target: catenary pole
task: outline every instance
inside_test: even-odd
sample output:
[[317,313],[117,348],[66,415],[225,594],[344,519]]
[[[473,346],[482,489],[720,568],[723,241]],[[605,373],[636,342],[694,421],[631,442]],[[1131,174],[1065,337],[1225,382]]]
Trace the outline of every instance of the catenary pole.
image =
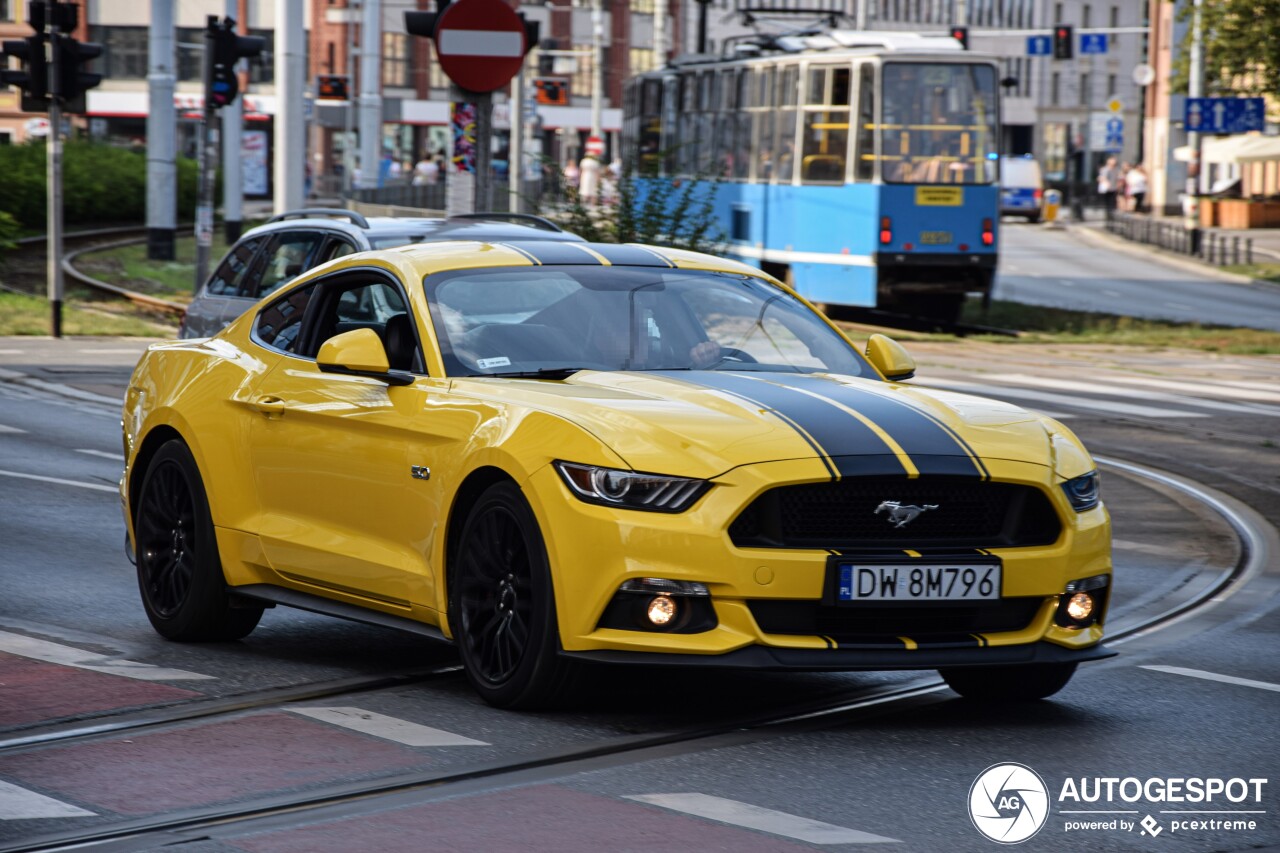
[[[246,93],[242,94],[222,110],[223,217],[226,241],[229,245],[239,238],[243,222],[243,179],[241,145],[243,126],[243,104]],[[241,16],[241,0],[226,0],[225,16],[238,21],[237,31],[243,34],[247,31],[246,22]],[[242,59],[235,68],[239,75],[246,67],[246,62]]]
[[359,129],[362,185],[366,187],[375,187],[379,184],[382,126],[381,71],[381,0],[363,0],[360,61]]
[[148,82],[149,104],[146,122],[147,148],[147,257],[154,260],[173,260],[175,256],[176,212],[176,113],[174,103],[175,80],[174,3],[170,0],[151,0],[148,51]]
[[306,147],[304,132],[303,102],[305,49],[304,34],[304,0],[276,0],[275,13],[276,101],[274,167],[274,212],[279,214],[302,206]]

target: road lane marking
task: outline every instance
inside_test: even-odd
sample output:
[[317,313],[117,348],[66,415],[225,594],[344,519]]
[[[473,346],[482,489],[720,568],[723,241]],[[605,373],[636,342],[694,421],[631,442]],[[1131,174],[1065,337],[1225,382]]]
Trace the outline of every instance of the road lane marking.
[[1105,290],[1105,289],[1100,292],[1104,295],[1113,298],[1121,298],[1121,293],[1117,291],[1113,290]]
[[110,657],[81,649],[0,630],[0,651],[24,657],[81,669],[146,681],[203,680],[213,680],[213,676]]
[[25,434],[26,430],[1,424],[0,425],[0,434]]
[[679,812],[815,844],[847,844],[902,843],[897,840],[728,799],[697,793],[627,795],[625,799],[646,803]]
[[1183,310],[1194,311],[1195,309],[1191,306],[1181,303],[1168,301],[1164,303],[1167,307]]
[[39,819],[96,816],[95,813],[8,783],[0,781],[0,820]]
[[114,493],[118,493],[119,489],[115,486],[110,486],[52,477],[0,470],[0,476],[10,477],[71,486]]
[[94,449],[77,449],[75,452],[111,460],[123,463],[123,457],[118,453],[107,452]]
[[1280,389],[1271,392],[1260,390],[1234,387],[1234,383],[1223,383],[1201,379],[1178,381],[1148,377],[1132,377],[1107,374],[1106,381],[1180,391],[1185,393],[1193,390],[1198,394],[1239,400],[1269,402],[1280,402]]
[[1240,686],[1245,686],[1268,691],[1280,692],[1280,684],[1271,683],[1194,669],[1162,665],[1142,665],[1141,668],[1151,670]]
[[1113,388],[1106,386],[1106,377],[1099,377],[1099,382],[1091,383],[1022,374],[992,374],[983,376],[984,380],[1016,385],[1097,394],[1104,396],[1121,396],[1127,398],[1189,406],[1236,413],[1269,415],[1275,417],[1280,415],[1280,408],[1253,406],[1154,391],[1147,391],[1130,388]]
[[76,351],[81,354],[100,355],[123,354],[141,356],[143,350],[132,348],[123,348],[118,347],[114,348],[83,348]]
[[315,707],[293,706],[286,709],[291,712],[324,722],[408,746],[423,747],[462,746],[488,746],[488,743],[427,726],[353,707]]
[[0,349],[0,356],[7,356],[20,355],[24,354],[24,351],[19,349]]
[[1169,546],[1112,538],[1112,549],[1132,551],[1166,557],[1181,557],[1186,555],[1185,549]]
[[985,385],[932,378],[912,381],[925,386],[936,386],[969,393],[997,398],[1008,397],[1031,400],[1050,404],[1097,411],[1109,414],[1122,414],[1150,418],[1198,418],[1209,417],[1206,413],[1136,405],[1115,401],[1083,398],[1071,395],[1044,392],[1013,386]]

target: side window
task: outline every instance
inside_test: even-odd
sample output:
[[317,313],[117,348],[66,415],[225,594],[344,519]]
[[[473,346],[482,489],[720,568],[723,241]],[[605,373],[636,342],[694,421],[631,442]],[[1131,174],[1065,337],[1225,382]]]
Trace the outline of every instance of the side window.
[[256,293],[259,298],[269,294],[315,265],[312,260],[325,235],[315,232],[286,232],[277,235],[270,245],[264,250],[264,255],[258,264],[261,274]]
[[306,309],[316,291],[317,285],[311,284],[294,290],[260,310],[254,328],[257,339],[266,346],[281,352],[297,354],[298,339]]
[[240,290],[245,278],[245,274],[258,248],[262,242],[262,238],[251,238],[235,245],[208,281],[206,290],[209,295],[224,296],[241,296],[250,295],[247,291]]
[[353,244],[344,239],[335,237],[329,239],[313,266],[318,266],[321,264],[355,252],[356,248]]
[[[317,351],[324,342],[335,335],[360,329],[369,329],[377,333],[382,340],[390,365],[393,369],[424,372],[424,364],[411,314],[399,289],[386,281],[377,279],[362,281],[346,276],[331,285],[316,319],[314,331],[308,335],[308,348]],[[307,352],[307,356],[314,356],[315,352]]]

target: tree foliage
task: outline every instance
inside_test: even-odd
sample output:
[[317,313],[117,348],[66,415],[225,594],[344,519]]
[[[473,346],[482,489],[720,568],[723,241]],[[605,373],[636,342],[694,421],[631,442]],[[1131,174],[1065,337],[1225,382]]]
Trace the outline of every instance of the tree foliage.
[[[1280,96],[1280,0],[1203,0],[1202,10],[1205,80],[1205,95]],[[1173,90],[1184,94],[1188,91],[1189,65],[1192,33],[1189,25],[1174,67]],[[1179,19],[1190,23],[1193,15],[1193,3],[1183,0],[1178,13]]]

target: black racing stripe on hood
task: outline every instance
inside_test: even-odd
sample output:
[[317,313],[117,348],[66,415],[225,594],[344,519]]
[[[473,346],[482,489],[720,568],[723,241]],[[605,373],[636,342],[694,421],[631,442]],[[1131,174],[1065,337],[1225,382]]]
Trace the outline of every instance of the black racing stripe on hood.
[[[887,456],[893,460],[894,470],[880,473],[902,474],[905,470],[892,449],[866,424],[824,401],[771,382],[764,382],[727,372],[705,371],[670,373],[655,371],[656,375],[728,393],[757,405],[794,424],[802,434],[812,438],[820,454],[826,457]],[[858,473],[854,462],[840,462]]]
[[877,424],[901,446],[923,474],[945,474],[989,477],[988,473],[973,450],[954,431],[931,415],[909,404],[873,390],[861,388],[817,375],[792,373],[771,373],[760,377],[771,382],[814,393],[857,411]]

